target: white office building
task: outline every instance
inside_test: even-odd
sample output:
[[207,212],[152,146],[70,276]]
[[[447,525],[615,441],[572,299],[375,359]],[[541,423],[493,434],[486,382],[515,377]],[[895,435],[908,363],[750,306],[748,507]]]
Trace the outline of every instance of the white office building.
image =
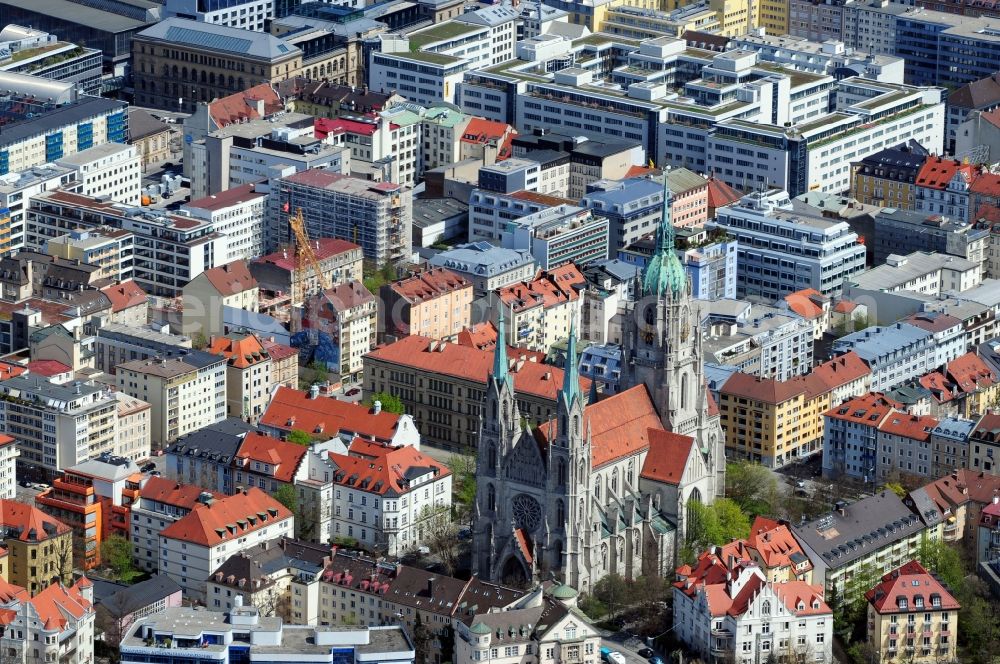
[[166,0],[162,12],[163,18],[178,17],[210,24],[261,32],[266,31],[266,22],[274,16],[274,0]]
[[738,203],[718,209],[716,221],[709,226],[721,228],[738,241],[737,294],[740,298],[753,297],[776,301],[793,292],[811,287],[828,297],[840,294],[845,279],[863,271],[865,266],[865,248],[847,222],[809,216],[794,210],[787,193],[778,189],[746,195]]
[[192,200],[181,207],[180,213],[212,224],[216,231],[227,237],[227,252],[224,264],[239,260],[249,260],[265,254],[265,214],[267,194],[256,190],[255,184],[245,184],[196,200]]
[[106,197],[110,200],[128,205],[139,205],[141,196],[142,176],[141,156],[135,146],[115,143],[105,143],[79,152],[59,160],[56,165],[73,169],[80,184],[79,192],[85,195],[95,197]]

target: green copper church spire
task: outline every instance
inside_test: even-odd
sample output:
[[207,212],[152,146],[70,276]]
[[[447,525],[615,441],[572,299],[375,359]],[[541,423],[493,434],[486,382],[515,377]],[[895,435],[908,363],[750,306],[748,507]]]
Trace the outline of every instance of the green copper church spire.
[[671,217],[671,193],[669,187],[668,171],[664,168],[663,197],[663,205],[660,222],[656,232],[656,247],[652,256],[643,273],[643,292],[647,295],[664,295],[668,290],[675,295],[684,289],[686,282],[686,271],[675,253],[675,233]]
[[509,363],[506,351],[506,344],[505,323],[503,307],[503,303],[501,301],[498,321],[497,334],[497,342],[494,354],[492,377],[495,381],[501,381],[506,382],[509,386],[512,384],[509,372]]
[[566,356],[564,367],[564,381],[562,392],[567,407],[573,403],[573,398],[580,398],[579,383],[580,383],[576,352],[576,338],[572,322],[567,345]]

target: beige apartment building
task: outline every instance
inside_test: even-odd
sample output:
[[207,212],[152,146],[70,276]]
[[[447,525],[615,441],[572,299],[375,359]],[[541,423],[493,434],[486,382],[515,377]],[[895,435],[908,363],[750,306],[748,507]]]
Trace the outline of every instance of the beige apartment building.
[[318,342],[318,333],[325,333],[339,345],[339,365],[336,369],[342,378],[359,377],[363,367],[363,357],[375,346],[377,322],[377,301],[360,280],[354,280],[330,288],[307,299],[304,308],[296,310],[298,318],[293,324],[293,330],[310,330],[313,342]]
[[235,417],[253,423],[257,422],[269,403],[272,383],[272,362],[269,354],[254,334],[231,333],[225,336],[213,337],[207,351],[213,354],[220,355],[226,359],[226,376],[227,412],[229,417]]
[[[418,424],[423,441],[453,450],[475,449],[488,376],[494,361],[493,351],[413,335],[381,347],[364,356],[363,396],[368,400],[374,392],[388,392],[402,399],[406,411]],[[555,417],[557,395],[563,384],[562,369],[543,364],[538,353],[508,349],[509,366],[521,416],[533,424],[547,422]],[[588,394],[591,380],[583,378],[580,385],[581,393]]]
[[385,286],[380,289],[381,300],[379,333],[394,337],[400,337],[415,334],[439,340],[454,340],[462,329],[471,326],[471,308],[473,297],[473,287],[471,282],[443,267],[436,267]]
[[117,402],[117,418],[115,440],[114,455],[137,461],[149,458],[151,451],[151,406],[143,400],[115,391],[114,396]]
[[303,54],[300,48],[267,33],[250,31],[174,17],[159,22],[133,36],[132,53],[136,104],[144,107],[192,112],[199,104],[264,83],[272,85],[298,75],[302,69]]

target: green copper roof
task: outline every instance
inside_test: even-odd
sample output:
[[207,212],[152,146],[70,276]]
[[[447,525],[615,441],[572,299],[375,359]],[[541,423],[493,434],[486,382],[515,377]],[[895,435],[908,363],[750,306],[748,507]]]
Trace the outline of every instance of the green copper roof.
[[488,634],[492,631],[490,627],[481,622],[476,622],[470,629],[471,632],[477,634]]
[[576,341],[575,332],[571,322],[571,326],[566,351],[566,358],[564,368],[564,382],[562,390],[563,396],[567,405],[572,404],[574,399],[580,397],[579,384],[578,359],[576,353]]
[[578,595],[577,591],[573,588],[564,584],[558,586],[552,591],[552,595],[555,599],[564,600],[572,599]]
[[681,292],[686,284],[686,271],[675,253],[675,233],[672,225],[670,205],[671,197],[667,174],[665,171],[664,176],[663,209],[656,233],[656,248],[643,273],[643,294],[663,296],[669,290],[673,295]]
[[512,385],[511,377],[509,373],[509,364],[506,351],[506,344],[505,323],[502,304],[499,313],[497,332],[497,343],[494,355],[492,377],[496,382],[504,381],[510,386]]

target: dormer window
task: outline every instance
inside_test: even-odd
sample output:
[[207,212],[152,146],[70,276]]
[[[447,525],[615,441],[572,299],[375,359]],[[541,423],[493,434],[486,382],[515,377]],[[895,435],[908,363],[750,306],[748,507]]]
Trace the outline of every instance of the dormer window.
[[897,601],[897,605],[899,609],[907,609],[908,607],[908,602],[906,598],[902,597],[900,597]]
[[914,599],[914,606],[918,609],[923,608],[924,604],[922,596],[917,595]]

